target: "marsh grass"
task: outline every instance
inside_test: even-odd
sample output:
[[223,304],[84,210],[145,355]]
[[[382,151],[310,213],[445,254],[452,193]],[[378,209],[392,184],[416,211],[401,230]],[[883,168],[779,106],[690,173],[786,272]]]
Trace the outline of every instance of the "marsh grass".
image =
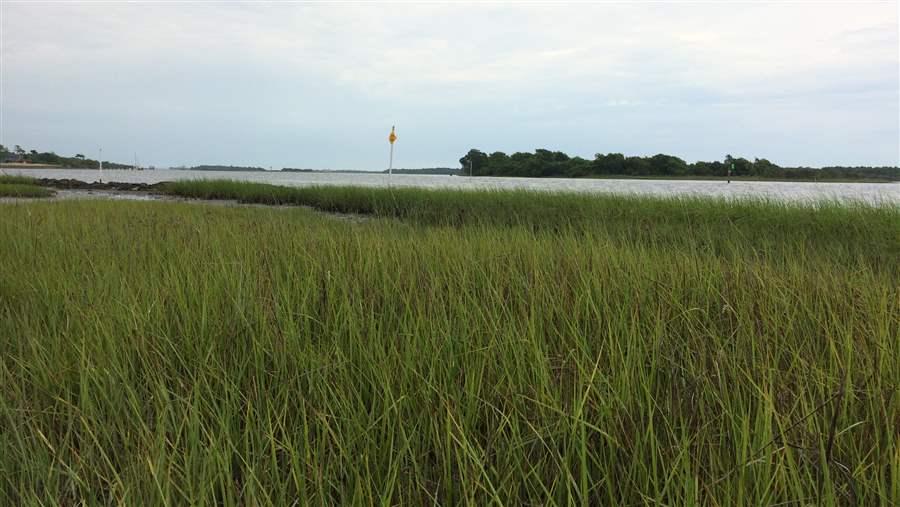
[[780,503],[886,505],[900,502],[900,372],[898,208],[832,204],[805,207],[759,202],[537,196],[529,193],[461,193],[414,191],[373,192],[348,189],[293,189],[273,198],[217,182],[205,196],[293,203],[387,218],[359,223],[333,220],[304,210],[204,207],[170,203],[56,202],[4,207],[0,219],[0,494],[2,504],[397,504],[768,505]]

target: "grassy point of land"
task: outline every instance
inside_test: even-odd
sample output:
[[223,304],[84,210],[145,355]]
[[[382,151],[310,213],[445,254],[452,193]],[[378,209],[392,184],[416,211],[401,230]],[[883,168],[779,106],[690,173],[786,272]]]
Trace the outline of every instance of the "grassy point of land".
[[35,198],[46,197],[50,197],[56,194],[52,190],[36,185],[33,178],[22,176],[4,175],[0,175],[0,197]]
[[475,192],[335,187],[291,188],[229,182],[179,182],[163,191],[184,196],[312,206],[318,209],[371,215],[365,222],[340,221],[303,209],[210,207],[164,202],[69,201],[0,207],[0,482],[0,504],[253,505],[319,504],[762,505],[895,505],[900,503],[900,225],[900,206],[830,202],[813,204],[523,192]]
[[[323,211],[402,219],[407,222],[435,226],[519,226],[536,231],[592,230],[629,237],[645,237],[651,242],[695,240],[684,236],[686,230],[706,230],[711,244],[728,243],[731,235],[740,234],[744,243],[753,245],[755,251],[793,245],[810,239],[820,248],[829,249],[851,243],[865,249],[873,242],[882,247],[874,250],[900,256],[895,230],[899,206],[893,203],[869,204],[864,202],[824,200],[809,202],[791,202],[761,198],[716,199],[693,196],[650,197],[638,195],[573,193],[524,190],[483,190],[427,189],[407,187],[381,188],[354,186],[326,186],[292,187],[227,180],[188,180],[164,183],[158,192],[187,198],[236,200],[243,203],[308,206]],[[839,235],[844,240],[836,244],[831,240]]]

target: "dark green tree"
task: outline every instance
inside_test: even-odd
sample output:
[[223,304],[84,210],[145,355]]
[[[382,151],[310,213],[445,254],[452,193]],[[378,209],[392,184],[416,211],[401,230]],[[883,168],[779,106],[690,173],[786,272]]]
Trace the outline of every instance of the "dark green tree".
[[486,174],[482,171],[486,168],[488,158],[487,154],[476,149],[471,149],[466,155],[459,160],[462,170],[462,174],[476,176]]
[[664,175],[679,176],[687,173],[688,167],[684,160],[674,156],[662,154],[656,154],[648,160],[651,167],[651,173],[655,175]]
[[491,174],[501,176],[515,175],[515,166],[511,163],[510,158],[507,154],[498,151],[493,153],[488,157],[486,169],[490,171]]
[[620,153],[615,153],[603,154],[597,153],[593,162],[592,163],[592,173],[598,175],[621,175],[625,174],[625,156]]

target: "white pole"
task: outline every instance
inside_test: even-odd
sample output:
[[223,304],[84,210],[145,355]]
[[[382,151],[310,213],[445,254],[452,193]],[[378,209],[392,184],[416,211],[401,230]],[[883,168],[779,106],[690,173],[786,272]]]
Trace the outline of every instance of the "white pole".
[[391,143],[390,148],[390,152],[389,171],[389,177],[392,176],[392,170],[393,150],[393,143]]
[[103,172],[102,153],[102,148],[103,147],[99,148],[99,182],[102,183],[103,175],[102,170]]

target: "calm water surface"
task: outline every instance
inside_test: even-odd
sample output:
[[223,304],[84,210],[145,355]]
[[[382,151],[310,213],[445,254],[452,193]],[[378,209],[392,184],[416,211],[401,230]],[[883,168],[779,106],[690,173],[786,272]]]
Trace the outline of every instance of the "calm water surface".
[[[824,183],[802,182],[739,182],[680,180],[586,179],[538,178],[467,177],[428,175],[393,175],[390,182],[387,175],[379,173],[298,173],[276,172],[239,172],[160,170],[151,171],[103,170],[103,180],[136,183],[154,183],[162,181],[204,179],[229,179],[292,186],[326,185],[397,186],[433,188],[496,189],[529,189],[533,190],[664,195],[702,195],[720,197],[739,197],[752,196],[801,201],[828,199],[900,203],[900,183]],[[3,168],[0,173],[29,175],[40,178],[69,178],[89,182],[97,181],[100,173],[96,170],[54,169],[15,169]]]

